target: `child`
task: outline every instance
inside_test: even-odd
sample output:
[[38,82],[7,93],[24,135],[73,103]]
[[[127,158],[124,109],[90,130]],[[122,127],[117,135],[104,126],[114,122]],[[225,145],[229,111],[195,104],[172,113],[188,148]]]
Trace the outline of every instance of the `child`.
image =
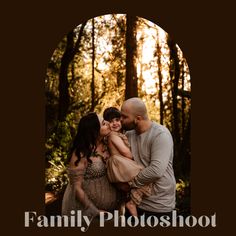
[[[110,127],[112,131],[108,137],[108,145],[111,156],[107,160],[107,172],[109,181],[114,183],[123,182],[129,182],[133,180],[138,174],[143,168],[143,167],[133,160],[132,154],[131,152],[129,143],[127,138],[122,132],[122,128],[120,120],[121,115],[119,110],[114,107],[110,107],[104,110],[103,116],[104,120],[109,121],[110,123]],[[142,200],[143,196],[149,196],[151,193],[151,184],[144,186],[140,188],[135,188],[131,189],[130,194],[130,201],[126,202],[126,206],[132,216],[137,216],[137,211],[136,206],[140,204]]]

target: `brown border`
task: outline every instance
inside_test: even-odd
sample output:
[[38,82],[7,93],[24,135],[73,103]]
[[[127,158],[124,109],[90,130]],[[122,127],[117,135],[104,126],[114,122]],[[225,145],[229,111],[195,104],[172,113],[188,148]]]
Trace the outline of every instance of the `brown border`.
[[204,229],[194,228],[175,229],[171,228],[155,229],[148,228],[132,229],[125,228],[118,229],[106,228],[90,229],[90,234],[110,232],[127,234],[131,232],[136,234],[165,232],[167,235],[172,233],[199,233],[214,234],[218,232],[227,232],[233,224],[232,206],[234,202],[231,196],[234,185],[230,182],[229,173],[233,173],[229,163],[233,155],[230,151],[230,147],[233,143],[229,136],[231,127],[234,122],[228,114],[232,109],[231,84],[233,75],[229,74],[229,62],[233,59],[229,52],[228,44],[229,34],[221,35],[223,31],[231,32],[228,21],[231,7],[213,2],[198,1],[194,3],[187,1],[162,1],[148,0],[141,2],[133,1],[128,5],[127,1],[83,1],[70,0],[66,1],[20,1],[16,3],[7,2],[4,6],[4,30],[1,46],[3,46],[2,59],[3,64],[2,79],[3,83],[2,100],[3,104],[2,108],[3,142],[4,146],[2,156],[5,163],[1,165],[4,169],[2,180],[3,184],[1,194],[4,198],[3,203],[4,210],[1,215],[3,219],[2,226],[10,232],[29,234],[38,232],[46,234],[80,233],[80,229],[49,229],[23,228],[24,212],[31,209],[43,215],[44,209],[44,146],[44,78],[48,61],[54,49],[63,36],[71,29],[86,19],[109,13],[132,13],[152,21],[169,33],[182,50],[188,62],[192,79],[192,154],[192,168],[191,172],[192,192],[192,212],[195,216],[217,214],[217,227]]

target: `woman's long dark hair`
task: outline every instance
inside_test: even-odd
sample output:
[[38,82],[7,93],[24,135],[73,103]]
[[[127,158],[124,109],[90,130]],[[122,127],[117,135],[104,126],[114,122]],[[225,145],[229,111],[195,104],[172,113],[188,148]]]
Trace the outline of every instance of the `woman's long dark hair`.
[[91,112],[81,118],[78,125],[77,133],[74,139],[72,146],[70,156],[70,160],[73,153],[74,151],[78,159],[75,163],[76,166],[78,162],[79,162],[82,156],[87,158],[88,161],[91,162],[90,158],[91,154],[95,151],[96,147],[96,142],[100,133],[100,123],[97,115],[95,112]]

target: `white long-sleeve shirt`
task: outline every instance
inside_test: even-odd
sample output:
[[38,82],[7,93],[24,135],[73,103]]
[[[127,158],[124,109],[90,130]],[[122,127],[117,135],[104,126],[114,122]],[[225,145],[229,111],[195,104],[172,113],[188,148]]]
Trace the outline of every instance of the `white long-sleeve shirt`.
[[130,143],[132,153],[134,160],[145,167],[132,182],[132,187],[139,187],[152,182],[153,184],[153,192],[151,196],[144,198],[138,208],[153,212],[168,212],[172,211],[175,207],[175,203],[176,183],[173,168],[173,140],[169,130],[165,127],[153,121],[151,127],[145,132],[141,134],[136,134],[135,130],[127,131],[126,134]]

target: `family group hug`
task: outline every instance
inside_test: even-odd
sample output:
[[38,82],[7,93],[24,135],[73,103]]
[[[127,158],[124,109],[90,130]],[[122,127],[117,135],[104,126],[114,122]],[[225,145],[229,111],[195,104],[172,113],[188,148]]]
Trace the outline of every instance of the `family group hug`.
[[147,109],[145,103],[139,98],[134,97],[124,101],[120,109],[113,107],[106,108],[103,113],[103,117],[93,112],[88,113],[80,119],[69,157],[67,172],[69,178],[69,182],[64,193],[62,204],[62,215],[70,215],[72,210],[80,210],[83,215],[91,218],[95,218],[99,216],[100,212],[111,212],[115,210],[119,210],[120,214],[127,216],[153,215],[158,217],[162,215],[170,215],[175,208],[175,202],[176,184],[173,167],[173,140],[171,134],[167,128],[149,119]]

